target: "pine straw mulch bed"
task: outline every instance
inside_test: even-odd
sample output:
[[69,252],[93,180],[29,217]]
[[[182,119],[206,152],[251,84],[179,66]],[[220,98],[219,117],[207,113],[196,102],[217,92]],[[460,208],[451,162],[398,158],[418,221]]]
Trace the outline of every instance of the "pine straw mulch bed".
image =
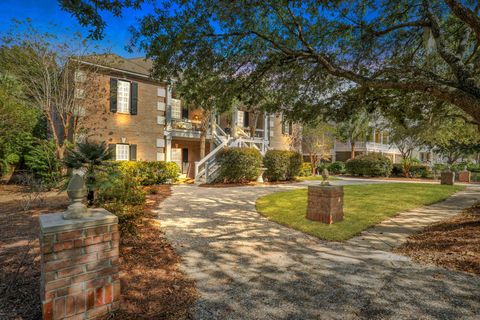
[[425,228],[422,232],[409,237],[407,242],[394,251],[408,256],[418,263],[435,265],[458,271],[466,272],[480,275],[480,203],[477,204],[456,216]]
[[179,267],[180,258],[176,254],[160,230],[160,223],[156,218],[155,210],[161,202],[171,194],[171,187],[167,185],[156,186],[156,194],[147,195],[146,214],[139,226],[136,237],[123,237],[120,249],[121,262],[120,273],[122,296],[121,310],[114,315],[113,319],[186,319],[190,309],[197,297],[197,292],[193,281],[186,277]]
[[[179,259],[159,229],[159,224],[153,211],[167,197],[171,194],[170,186],[156,186],[156,194],[147,195],[146,215],[139,225],[138,237],[123,237],[120,248],[121,260],[120,273],[122,285],[122,302],[120,311],[111,315],[110,319],[180,319],[188,317],[188,310],[198,296],[193,281],[188,279],[179,269]],[[65,194],[49,194],[48,197],[40,195],[31,202],[31,207],[24,211],[26,196],[24,188],[0,185],[0,319],[41,319],[40,296],[40,260],[38,236],[39,232],[38,215],[61,211],[67,207],[68,200]]]
[[38,218],[39,214],[63,210],[69,203],[65,194],[53,194],[25,193],[26,187],[0,185],[0,319],[41,319],[40,282],[40,260],[38,234],[39,230]]

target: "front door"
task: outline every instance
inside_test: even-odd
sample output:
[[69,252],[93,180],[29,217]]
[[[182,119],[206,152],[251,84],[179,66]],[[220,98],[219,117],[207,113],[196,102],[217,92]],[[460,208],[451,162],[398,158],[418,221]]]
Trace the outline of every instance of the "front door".
[[187,174],[188,172],[189,159],[188,148],[183,148],[182,151],[182,173],[183,173]]

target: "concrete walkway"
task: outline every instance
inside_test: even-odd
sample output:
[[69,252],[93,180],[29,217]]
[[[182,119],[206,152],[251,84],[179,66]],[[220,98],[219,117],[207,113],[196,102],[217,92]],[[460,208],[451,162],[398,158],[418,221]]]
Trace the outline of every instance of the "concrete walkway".
[[[304,184],[257,187],[209,188],[185,185],[173,186],[173,195],[164,202],[159,212],[159,217],[168,238],[182,258],[184,271],[196,281],[201,296],[192,313],[193,319],[478,319],[480,315],[480,277],[448,271],[440,268],[419,266],[407,258],[370,247],[365,243],[329,243],[267,220],[255,211],[255,200],[260,196],[268,193],[306,186]],[[341,184],[365,182],[338,181]],[[478,198],[478,190],[471,194]]]
[[465,208],[473,205],[480,200],[480,186],[475,187],[469,187],[464,191],[459,192],[448,199],[442,202],[408,211],[388,219],[377,225],[364,231],[358,236],[347,241],[347,244],[388,251],[400,245],[407,240],[408,236],[423,229],[426,226],[459,214]]

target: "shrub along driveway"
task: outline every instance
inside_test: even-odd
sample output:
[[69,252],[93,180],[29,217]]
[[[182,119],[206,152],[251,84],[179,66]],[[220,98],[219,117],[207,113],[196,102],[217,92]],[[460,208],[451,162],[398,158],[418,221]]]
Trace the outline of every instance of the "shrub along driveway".
[[173,195],[164,202],[159,212],[159,217],[169,239],[177,252],[182,256],[184,270],[195,280],[201,296],[191,314],[194,319],[411,319],[474,319],[480,312],[480,278],[433,267],[424,267],[411,262],[408,258],[384,251],[342,243],[326,242],[267,220],[255,212],[255,201],[259,196],[272,192],[305,186],[301,184],[258,187],[209,188],[182,185],[173,187]]

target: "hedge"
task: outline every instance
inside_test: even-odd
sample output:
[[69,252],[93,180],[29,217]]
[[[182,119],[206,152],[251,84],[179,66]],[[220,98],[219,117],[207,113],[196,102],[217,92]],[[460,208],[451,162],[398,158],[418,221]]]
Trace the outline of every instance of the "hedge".
[[256,180],[260,174],[262,163],[262,157],[259,151],[254,148],[223,148],[217,156],[217,161],[219,165],[219,174],[215,182],[232,183],[241,183]]
[[263,163],[266,168],[265,176],[269,181],[290,180],[295,179],[295,177],[300,175],[303,161],[300,153],[291,151],[275,150],[268,150],[265,155]]
[[327,168],[330,174],[335,174],[333,175],[341,174],[345,173],[346,167],[344,162],[338,161],[334,161],[336,162],[331,163]]
[[[415,164],[410,167],[409,172],[409,176],[412,178],[430,178],[432,175],[432,170],[428,165],[424,164]],[[393,167],[391,173],[392,176],[400,177],[404,177],[403,170],[403,165],[401,164],[393,164]]]
[[348,160],[346,163],[346,170],[349,174],[353,175],[368,176],[389,176],[392,170],[392,164],[391,160],[387,157],[379,154],[369,154],[367,155],[360,155],[353,159]]
[[116,162],[120,171],[125,174],[135,176],[139,178],[141,184],[145,186],[149,185],[162,184],[166,183],[169,180],[173,182],[177,179],[180,172],[179,168],[177,164],[173,162],[157,161],[122,161],[120,162]]

